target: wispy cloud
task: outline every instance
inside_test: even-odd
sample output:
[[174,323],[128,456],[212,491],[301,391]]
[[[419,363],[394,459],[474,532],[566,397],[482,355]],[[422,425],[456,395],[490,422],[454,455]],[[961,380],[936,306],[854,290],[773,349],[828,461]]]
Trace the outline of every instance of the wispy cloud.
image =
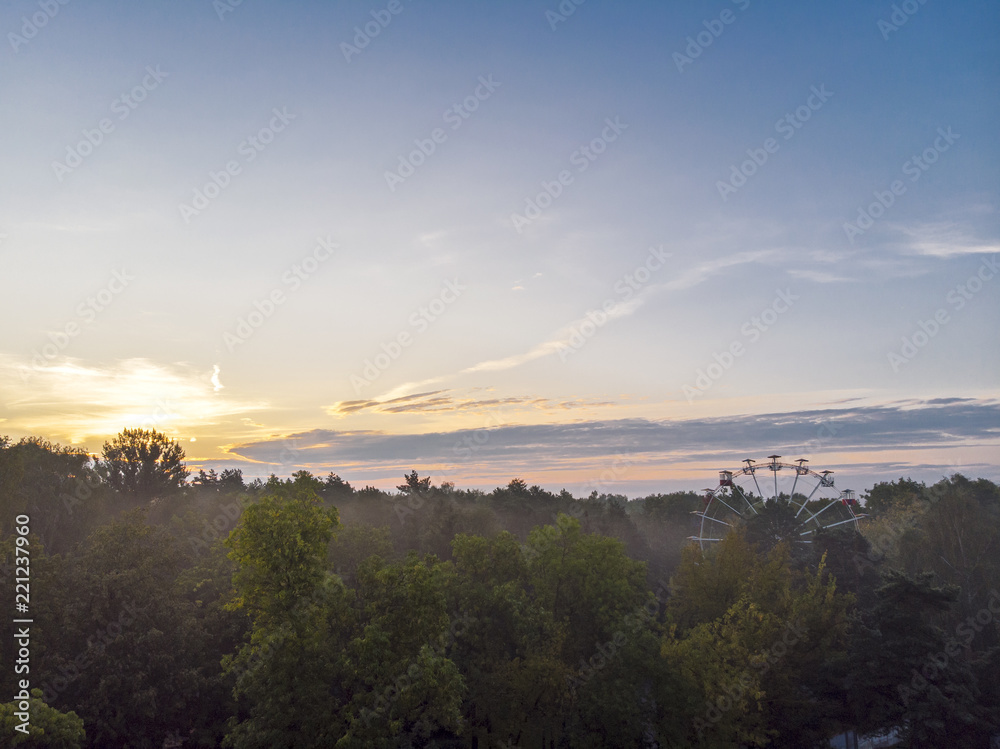
[[683,290],[695,287],[709,280],[713,277],[735,266],[761,262],[773,258],[777,253],[772,250],[760,250],[758,251],[742,252],[705,262],[688,269],[669,281],[662,285],[662,289],[669,291]]
[[386,414],[461,412],[484,412],[503,407],[517,406],[548,411],[558,411],[616,405],[612,402],[578,399],[556,401],[551,399],[532,396],[517,396],[501,398],[477,398],[449,395],[450,390],[438,390],[405,396],[378,400],[360,400],[342,401],[323,408],[329,415],[341,417],[364,411]]
[[944,258],[972,254],[994,254],[1000,252],[1000,244],[995,241],[977,239],[969,234],[968,230],[956,222],[947,221],[945,222],[926,223],[910,228],[900,228],[907,238],[904,244],[905,251],[912,254],[940,258]]
[[[764,261],[776,255],[772,250],[743,252],[702,263],[682,272],[676,277],[664,283],[647,285],[627,300],[608,299],[601,309],[609,322],[629,317],[639,310],[648,299],[666,291],[677,291],[693,288],[707,281],[714,276],[736,266]],[[494,359],[485,360],[460,370],[459,372],[415,382],[403,383],[384,394],[380,400],[406,395],[419,388],[451,381],[463,375],[512,369],[572,347],[574,336],[578,336],[582,325],[593,325],[591,318],[585,314],[561,327],[548,338],[524,352]]]
[[800,278],[818,283],[835,283],[848,282],[853,280],[845,276],[829,272],[804,269],[792,269],[788,271],[789,276]]

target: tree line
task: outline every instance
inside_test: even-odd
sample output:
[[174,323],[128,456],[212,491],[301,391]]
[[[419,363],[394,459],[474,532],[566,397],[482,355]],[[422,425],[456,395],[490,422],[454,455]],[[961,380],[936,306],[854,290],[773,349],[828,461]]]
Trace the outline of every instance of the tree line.
[[[553,493],[516,479],[492,492],[459,489],[411,471],[394,492],[355,487],[335,474],[317,478],[307,471],[246,483],[238,470],[187,472],[181,446],[155,431],[126,430],[105,445],[100,458],[38,438],[0,441],[0,527],[5,593],[14,601],[13,519],[23,513],[32,519],[32,735],[14,733],[14,703],[0,704],[0,731],[22,747],[268,747],[819,747],[843,731],[896,731],[901,747],[986,747],[1000,729],[1000,486],[955,475],[930,486],[904,478],[877,484],[863,497],[870,516],[859,533],[844,527],[821,533],[808,545],[777,533],[785,507],[775,503],[706,552],[687,541],[702,498],[688,491],[629,499],[621,495]],[[0,700],[15,694],[13,624],[0,620]]]

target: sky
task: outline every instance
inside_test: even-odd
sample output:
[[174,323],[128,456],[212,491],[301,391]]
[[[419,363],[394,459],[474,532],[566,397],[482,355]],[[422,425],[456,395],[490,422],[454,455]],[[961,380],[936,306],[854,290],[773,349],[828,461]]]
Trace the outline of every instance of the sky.
[[714,0],[703,2],[346,2],[14,0],[0,11],[0,291],[6,310],[0,333],[0,436],[38,436],[95,452],[123,427],[155,428],[183,444],[189,468],[241,468],[245,477],[334,472],[358,486],[394,487],[409,469],[463,487],[493,488],[517,477],[552,490],[643,494],[716,484],[717,471],[774,453],[834,472],[840,487],[860,490],[904,475],[929,482],[954,473],[1000,480],[1000,212],[998,121],[1000,6],[987,0],[813,3]]

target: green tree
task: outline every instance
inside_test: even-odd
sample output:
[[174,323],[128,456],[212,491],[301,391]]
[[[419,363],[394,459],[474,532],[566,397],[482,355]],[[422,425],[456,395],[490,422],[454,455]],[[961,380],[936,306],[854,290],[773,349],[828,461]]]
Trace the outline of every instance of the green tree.
[[147,499],[159,496],[182,486],[188,474],[183,463],[185,452],[177,442],[156,431],[136,428],[124,430],[112,440],[103,445],[101,468],[108,483],[118,491],[134,496]]
[[881,515],[894,508],[904,508],[926,499],[926,487],[923,483],[900,477],[898,481],[877,483],[867,492],[863,494],[865,511],[875,516]]
[[848,613],[852,598],[837,593],[835,581],[826,571],[822,558],[813,571],[792,565],[788,544],[782,541],[766,552],[758,551],[741,532],[731,532],[715,549],[705,552],[691,545],[673,582],[673,594],[667,610],[672,633],[663,641],[667,665],[688,676],[702,706],[691,722],[692,733],[681,739],[697,746],[769,745],[812,746],[843,729],[846,719],[839,690],[844,678],[847,654]]
[[492,746],[522,739],[522,715],[535,706],[543,687],[562,694],[571,671],[558,660],[561,638],[552,620],[531,596],[527,561],[517,539],[507,531],[488,539],[471,535],[459,535],[453,541],[456,580],[452,592],[457,610],[468,612],[472,622],[455,645],[455,659],[460,667],[468,688],[463,708],[467,724],[466,735],[470,741],[478,741],[480,746]]
[[246,706],[243,714],[233,720],[224,745],[238,749],[270,749],[330,746],[338,733],[336,700],[329,686],[335,678],[334,658],[337,651],[337,621],[346,607],[347,592],[340,580],[325,570],[331,535],[339,521],[336,509],[325,509],[310,488],[312,477],[303,474],[246,509],[226,542],[236,569],[233,578],[235,594],[229,608],[245,611],[251,622],[249,641],[240,646],[235,656],[224,658],[225,671],[235,682],[234,694]]
[[345,725],[337,747],[384,747],[427,746],[432,739],[453,740],[463,731],[461,707],[466,684],[450,654],[456,643],[466,637],[470,622],[469,612],[449,611],[447,593],[453,577],[452,566],[429,555],[423,558],[411,554],[399,564],[387,564],[378,557],[369,558],[358,570],[357,611],[359,618],[341,659],[345,702],[342,718]]
[[431,477],[427,476],[421,479],[416,470],[412,470],[410,473],[405,475],[405,483],[397,486],[398,491],[408,494],[423,494],[429,491],[430,487]]
[[384,559],[393,556],[393,550],[390,529],[386,527],[373,527],[361,524],[342,526],[336,529],[330,549],[329,562],[332,569],[348,584],[352,585],[356,582],[358,569],[361,563],[372,556],[378,556]]
[[[621,541],[582,532],[580,521],[560,513],[555,524],[533,529],[524,548],[525,580],[536,611],[527,622],[530,626],[525,655],[510,662],[503,677],[516,707],[511,716],[515,723],[507,729],[515,742],[527,745],[568,742],[572,745],[588,745],[602,735],[604,741],[641,742],[644,725],[636,672],[628,670],[624,646],[636,642],[633,621],[651,596],[646,586],[645,564],[628,558]],[[600,704],[608,704],[608,710],[601,712]]]
[[31,529],[52,553],[64,552],[83,539],[88,529],[94,527],[103,507],[103,500],[107,491],[92,466],[90,456],[79,448],[65,447],[31,436],[11,445],[6,439],[0,440],[0,534],[9,533],[18,514],[28,514],[31,519]]
[[201,730],[199,701],[213,692],[211,685],[219,670],[215,659],[206,660],[206,635],[196,608],[176,582],[185,557],[167,532],[145,524],[142,511],[134,511],[123,520],[101,528],[90,536],[80,555],[63,566],[60,587],[47,586],[48,609],[37,612],[59,635],[39,659],[40,687],[57,695],[56,706],[72,706],[85,721],[88,747],[134,746],[155,747],[172,731]]
[[63,713],[47,705],[42,699],[42,690],[32,688],[30,702],[30,720],[27,734],[16,729],[24,724],[15,714],[20,711],[17,701],[0,705],[0,732],[9,742],[5,746],[23,749],[81,749],[85,738],[84,721],[73,711]]
[[903,746],[922,747],[987,745],[991,729],[996,731],[996,725],[980,702],[975,677],[959,643],[937,624],[955,603],[957,588],[935,587],[929,574],[913,577],[890,570],[878,591],[875,607],[861,617],[853,637],[849,695],[857,728],[867,730],[896,726],[902,727]]

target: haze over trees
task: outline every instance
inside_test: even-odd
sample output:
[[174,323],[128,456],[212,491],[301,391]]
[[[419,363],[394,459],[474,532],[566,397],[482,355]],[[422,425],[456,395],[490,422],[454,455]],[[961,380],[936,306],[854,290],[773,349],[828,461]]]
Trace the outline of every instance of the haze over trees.
[[[985,747],[1000,728],[1000,486],[956,475],[930,486],[905,479],[879,483],[865,497],[871,517],[858,533],[843,528],[819,534],[812,545],[789,542],[779,506],[735,531],[707,552],[688,542],[700,496],[681,492],[629,500],[623,496],[555,494],[517,479],[491,492],[459,489],[411,471],[394,492],[355,487],[334,473],[321,478],[305,472],[246,483],[239,471],[187,473],[182,448],[161,433],[127,430],[105,445],[101,458],[39,439],[0,440],[0,522],[5,596],[14,600],[13,517],[30,515],[31,538],[33,735],[26,739],[13,732],[13,704],[0,704],[0,730],[23,747],[428,747],[680,747],[829,746],[829,738],[849,728],[868,733],[897,728],[903,747]],[[13,624],[0,621],[0,701],[15,694]]]

